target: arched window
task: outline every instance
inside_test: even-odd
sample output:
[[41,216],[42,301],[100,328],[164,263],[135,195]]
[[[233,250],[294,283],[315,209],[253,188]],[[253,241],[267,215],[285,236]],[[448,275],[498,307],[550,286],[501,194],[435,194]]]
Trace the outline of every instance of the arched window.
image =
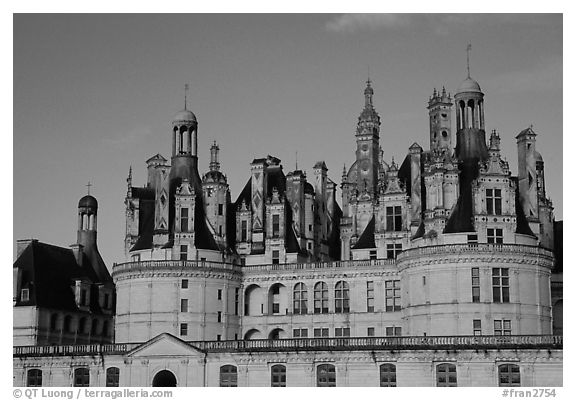
[[436,382],[438,387],[457,387],[457,375],[456,364],[444,363],[436,366]]
[[271,368],[271,386],[274,387],[286,387],[286,367],[283,365],[273,365]]
[[317,366],[317,387],[336,387],[336,370],[334,364],[322,364]]
[[83,368],[76,368],[74,371],[74,387],[88,387],[90,382],[89,368],[85,368],[81,367]]
[[111,367],[106,369],[106,387],[119,387],[119,375],[120,373],[119,368],[115,367]]
[[397,387],[396,380],[396,366],[393,364],[381,364],[380,367],[380,387]]
[[64,319],[64,321],[63,328],[64,332],[68,333],[72,331],[72,317],[68,315],[66,315]]
[[328,285],[324,282],[318,282],[314,287],[314,313],[318,314],[319,313],[328,313]]
[[98,321],[97,319],[93,319],[92,322],[91,331],[91,335],[96,335],[98,334],[98,330],[99,326]]
[[109,322],[108,320],[104,320],[103,322],[102,331],[102,336],[106,336],[108,335],[109,327]]
[[38,369],[29,369],[27,373],[27,386],[30,387],[41,387],[42,385],[42,370]]
[[54,332],[55,331],[57,330],[58,318],[58,314],[54,313],[51,315],[50,322],[50,331]]
[[220,387],[237,387],[237,370],[236,366],[230,365],[225,365],[220,367]]
[[300,282],[294,286],[293,295],[294,300],[293,303],[293,314],[307,314],[307,288],[305,284]]
[[336,282],[335,291],[335,313],[347,313],[350,311],[349,304],[349,286],[347,282],[343,281]]
[[503,364],[498,367],[499,386],[508,387],[512,386],[516,387],[517,386],[521,386],[520,375],[520,370],[519,365],[515,364]]
[[83,317],[79,320],[78,331],[79,332],[77,333],[82,334],[86,333],[86,319],[87,318]]

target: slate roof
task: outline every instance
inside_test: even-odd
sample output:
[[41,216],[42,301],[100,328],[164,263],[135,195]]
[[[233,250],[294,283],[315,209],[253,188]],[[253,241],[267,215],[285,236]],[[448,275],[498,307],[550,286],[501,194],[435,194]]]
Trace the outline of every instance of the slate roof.
[[[73,250],[36,241],[32,241],[30,245],[25,249],[12,266],[18,270],[18,275],[17,299],[16,306],[31,305],[39,307],[73,311],[79,310],[75,300],[75,296],[71,286],[75,280],[82,280],[94,283],[101,283],[87,256],[83,253],[82,266],[78,265]],[[20,288],[29,288],[30,301],[25,302],[20,300]],[[90,302],[92,312],[101,313],[97,299],[92,298]],[[97,296],[97,290],[92,290],[92,295]]]
[[353,249],[371,249],[376,248],[375,239],[374,232],[375,234],[375,218],[373,215],[371,219],[367,225],[359,239],[357,243],[353,247]]

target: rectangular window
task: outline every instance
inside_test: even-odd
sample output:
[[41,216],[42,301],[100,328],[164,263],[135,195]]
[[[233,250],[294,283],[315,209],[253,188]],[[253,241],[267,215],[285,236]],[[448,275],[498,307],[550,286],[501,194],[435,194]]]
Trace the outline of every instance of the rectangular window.
[[279,264],[280,262],[280,254],[279,250],[273,250],[272,253],[272,264]]
[[306,328],[301,328],[297,329],[293,329],[293,337],[296,338],[307,338],[308,336],[308,329]]
[[181,323],[180,326],[180,336],[187,336],[188,334],[188,324],[186,323]]
[[335,328],[335,336],[338,337],[350,337],[350,328],[348,327],[343,327],[341,328]]
[[187,260],[188,257],[187,256],[188,246],[186,245],[181,245],[180,248],[180,260]]
[[286,366],[277,364],[271,367],[271,387],[286,387]]
[[492,268],[492,280],[493,298],[493,302],[500,303],[510,303],[509,292],[509,268]]
[[502,200],[501,189],[486,189],[486,202],[487,214],[492,215],[502,215]]
[[476,303],[481,301],[480,300],[480,283],[479,268],[472,268],[471,271],[472,297],[472,301]]
[[188,312],[188,299],[181,299],[181,304],[180,311],[183,312]]
[[139,254],[135,254],[131,255],[131,261],[134,262],[140,262],[141,259],[141,255]]
[[374,312],[374,282],[372,281],[367,281],[367,312]]
[[482,335],[481,326],[481,320],[479,320],[475,319],[474,321],[473,319],[473,334],[474,336],[478,336]]
[[223,204],[218,204],[218,215],[221,216],[223,215]]
[[272,297],[272,313],[275,314],[279,314],[280,312],[280,286],[278,285],[274,285],[271,291]]
[[494,320],[494,335],[498,336],[502,336],[511,335],[511,320],[501,319],[503,320]]
[[[29,301],[29,289],[26,288],[21,290],[21,299],[19,299],[23,302]],[[83,304],[82,301],[81,299],[81,304]]]
[[387,206],[386,209],[386,231],[402,231],[402,213],[401,206]]
[[218,323],[222,322],[222,315],[221,311],[218,311],[217,314],[217,321]]
[[180,211],[180,231],[183,232],[188,232],[188,208],[181,208]]
[[329,328],[314,328],[314,337],[329,337]]
[[390,337],[397,336],[401,336],[401,327],[386,327],[386,336]]
[[235,288],[235,296],[234,311],[234,315],[238,315],[239,309],[239,288]]
[[280,236],[280,216],[276,214],[275,213],[272,217],[272,237],[276,238]]
[[375,328],[373,327],[368,327],[367,330],[367,336],[371,337],[375,336]]
[[222,289],[218,289],[217,292],[217,298],[218,300],[222,300]]
[[376,260],[377,258],[377,250],[370,250],[370,253],[369,254],[370,260]]
[[110,299],[110,294],[106,293],[104,295],[104,308],[106,309],[111,308]]
[[478,235],[476,234],[471,234],[467,235],[467,242],[470,244],[477,244],[478,242]]
[[246,220],[242,220],[241,223],[241,242],[246,242],[247,240],[247,222]]
[[395,259],[402,251],[402,244],[387,244],[386,248],[387,250],[387,258],[390,259]]
[[221,341],[221,335],[219,334],[217,334],[217,338],[216,339],[217,341]]
[[400,294],[400,280],[394,280],[392,281],[385,281],[385,296],[386,312],[401,311]]
[[500,228],[488,228],[487,231],[487,242],[490,243],[500,244],[503,243],[503,230]]
[[181,282],[181,288],[183,289],[187,289],[188,287],[188,283],[189,283],[188,279],[183,279]]

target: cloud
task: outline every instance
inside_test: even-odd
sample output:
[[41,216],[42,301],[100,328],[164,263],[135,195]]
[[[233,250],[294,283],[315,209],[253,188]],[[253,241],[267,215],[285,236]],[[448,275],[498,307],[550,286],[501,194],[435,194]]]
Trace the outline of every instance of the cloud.
[[353,32],[359,30],[376,30],[384,28],[390,28],[405,27],[410,25],[414,15],[404,14],[345,14],[336,17],[326,23],[326,29],[333,32]]

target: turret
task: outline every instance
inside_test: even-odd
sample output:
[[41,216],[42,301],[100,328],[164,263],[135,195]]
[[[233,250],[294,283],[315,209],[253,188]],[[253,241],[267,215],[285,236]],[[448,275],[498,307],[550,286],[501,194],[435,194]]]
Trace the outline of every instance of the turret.
[[451,118],[452,100],[449,93],[448,94],[443,86],[441,93],[434,88],[433,96],[429,99],[428,104],[430,127],[430,150],[436,150],[441,149],[446,151],[450,151],[452,147],[451,136],[452,138],[451,125]]

